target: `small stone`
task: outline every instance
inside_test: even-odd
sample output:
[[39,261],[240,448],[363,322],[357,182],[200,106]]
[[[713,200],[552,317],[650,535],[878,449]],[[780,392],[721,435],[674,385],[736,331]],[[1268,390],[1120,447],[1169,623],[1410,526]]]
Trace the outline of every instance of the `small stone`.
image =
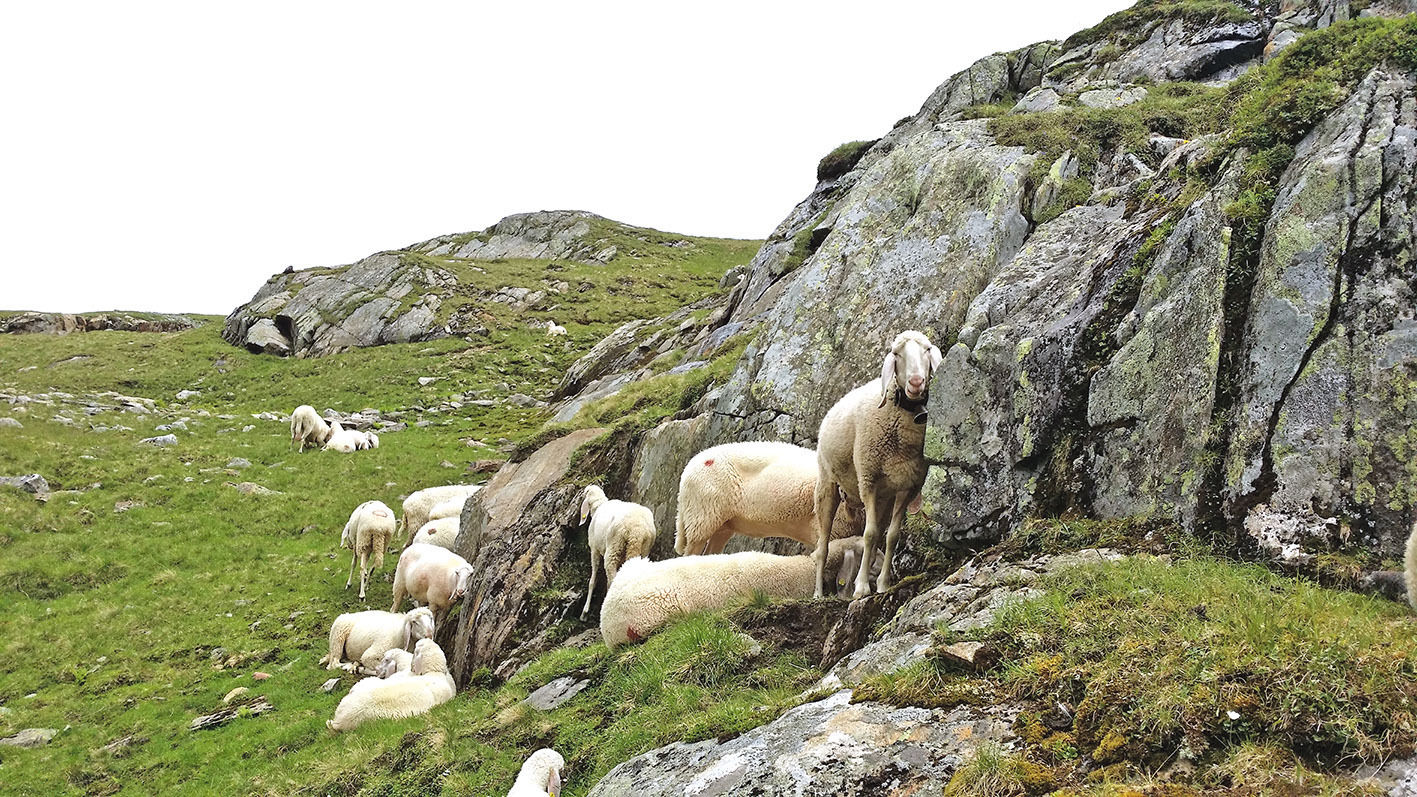
[[0,428],[8,427],[11,428],[23,428],[22,424],[16,419],[9,417],[0,417]]
[[177,445],[178,441],[177,437],[171,433],[159,436],[147,438],[140,440],[141,443],[147,443],[159,447],[168,447]]
[[60,732],[56,729],[36,728],[27,728],[12,736],[0,739],[0,745],[12,746],[24,748],[34,748],[42,746],[48,743]]
[[531,693],[523,702],[541,711],[550,711],[565,703],[589,686],[589,679],[578,679],[573,676],[561,676]]
[[1079,96],[1079,102],[1086,106],[1094,108],[1113,109],[1132,104],[1145,98],[1149,92],[1144,88],[1139,86],[1123,86],[1114,88],[1100,88],[1082,92]]
[[420,377],[416,380],[420,386],[427,386],[437,381],[438,381],[438,377],[428,377]]
[[262,681],[270,678],[271,674],[260,671],[256,671],[252,675],[253,680]]
[[927,651],[927,657],[939,658],[952,663],[977,672],[988,670],[998,662],[1000,658],[998,651],[987,643],[979,642],[958,642]]
[[0,486],[10,486],[32,494],[49,493],[50,489],[46,480],[40,474],[34,473],[15,477],[0,477]]
[[223,647],[217,647],[212,650],[209,657],[211,661],[216,662],[221,661],[227,657],[228,651]]
[[240,469],[252,466],[251,465],[250,461],[244,458],[237,457],[230,460],[225,467],[229,469]]
[[222,701],[223,705],[228,705],[234,700],[243,696],[249,693],[249,687],[241,686],[231,690],[223,697]]
[[515,393],[507,397],[507,402],[516,406],[524,408],[537,407],[540,403],[536,399],[521,393]]
[[202,395],[200,391],[187,389],[189,390],[183,390],[178,392],[175,397],[177,401],[185,401],[191,398]]
[[133,508],[142,506],[142,503],[138,501],[128,500],[115,502],[113,511],[116,513],[123,513]]
[[225,483],[229,486],[232,487],[244,495],[277,495],[282,493],[271,490],[253,482],[242,482],[240,483]]
[[256,428],[254,425],[244,425],[241,431],[244,433],[248,433],[252,431]]
[[331,678],[326,681],[320,686],[319,691],[325,693],[330,693],[338,684],[340,680],[337,676],[336,678]]

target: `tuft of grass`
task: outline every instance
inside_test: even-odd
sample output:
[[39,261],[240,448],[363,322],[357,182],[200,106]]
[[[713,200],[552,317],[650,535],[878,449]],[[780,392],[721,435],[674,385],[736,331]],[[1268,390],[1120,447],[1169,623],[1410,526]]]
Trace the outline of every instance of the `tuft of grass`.
[[1022,797],[1052,792],[1057,786],[1049,769],[1033,763],[1020,756],[1008,754],[998,743],[985,743],[977,747],[971,755],[962,762],[943,791],[943,797]]
[[877,140],[858,140],[844,143],[836,147],[819,161],[816,172],[816,177],[818,181],[830,180],[847,173],[854,167]]

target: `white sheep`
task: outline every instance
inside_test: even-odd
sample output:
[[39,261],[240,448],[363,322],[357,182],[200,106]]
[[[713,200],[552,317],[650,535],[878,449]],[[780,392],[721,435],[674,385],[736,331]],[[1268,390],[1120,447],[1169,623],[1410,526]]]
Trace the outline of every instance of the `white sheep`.
[[396,523],[393,511],[386,505],[376,500],[362,503],[351,514],[342,532],[340,546],[352,550],[351,568],[345,589],[351,587],[356,561],[359,566],[361,581],[359,599],[365,598],[368,575],[371,568],[370,559],[373,568],[382,569],[389,540],[394,532]]
[[423,543],[413,543],[399,557],[394,580],[392,611],[396,611],[406,596],[418,604],[426,605],[433,613],[435,624],[441,626],[451,606],[464,596],[474,571],[470,564],[462,557],[442,547]]
[[[909,505],[920,493],[927,472],[923,449],[928,392],[931,376],[942,360],[941,351],[921,332],[905,331],[897,335],[883,361],[881,377],[851,390],[828,411],[820,426],[818,438],[819,473],[815,493],[819,548],[827,540],[843,492],[850,503],[863,505],[865,513],[863,560],[852,596],[857,599],[869,595],[872,558],[880,527],[887,522],[884,556],[876,586],[878,592],[890,588],[891,565],[898,533]],[[818,579],[824,579],[828,563],[819,556]],[[820,583],[814,593],[817,598],[823,595]]]
[[450,516],[431,520],[423,525],[413,536],[410,544],[424,543],[434,545],[452,550],[460,528],[460,516]]
[[648,555],[657,535],[653,513],[650,509],[639,504],[617,500],[608,500],[602,488],[591,484],[584,489],[580,512],[580,523],[585,524],[589,519],[588,536],[591,570],[585,603],[581,616],[582,621],[588,616],[597,581],[603,567],[607,585],[612,582],[623,563],[629,559]]
[[[783,442],[754,441],[719,445],[697,453],[686,465],[681,476],[677,503],[675,552],[684,555],[721,553],[734,533],[755,537],[788,537],[814,549],[818,540],[814,508],[814,491],[818,476],[817,452]],[[832,536],[838,538],[860,534],[860,526],[850,514],[841,515]]]
[[454,499],[441,502],[436,505],[428,512],[427,519],[429,521],[451,517],[460,516],[465,503],[465,497],[459,497]]
[[440,647],[431,639],[422,639],[415,646],[410,674],[390,679],[367,678],[356,683],[340,702],[333,719],[326,722],[328,729],[336,732],[349,730],[371,720],[409,717],[422,714],[451,699],[455,694],[455,686],[447,665],[446,657]]
[[1417,610],[1417,522],[1414,522],[1406,544],[1404,562],[1405,580],[1409,604]]
[[478,485],[446,485],[422,489],[410,494],[402,503],[402,513],[401,528],[404,533],[411,535],[429,521],[431,509],[447,501],[458,500],[464,501],[468,497],[482,488]]
[[386,651],[379,664],[375,669],[374,674],[377,678],[387,679],[408,674],[412,668],[413,654],[407,650],[399,649],[391,649]]
[[[655,562],[640,557],[627,561],[608,589],[601,608],[601,634],[607,646],[613,648],[626,643],[640,641],[677,616],[703,610],[717,610],[751,599],[757,592],[775,598],[800,599],[812,597],[817,566],[814,554],[782,556],[759,552],[683,557]],[[838,570],[838,583],[848,587],[854,578],[863,544],[859,536],[832,541],[826,548],[825,562]]]
[[315,446],[322,446],[327,442],[331,433],[331,426],[309,405],[300,405],[293,411],[290,421],[291,441],[293,445],[299,443],[299,450],[303,452],[307,444]]
[[329,653],[319,662],[329,669],[344,669],[352,673],[375,671],[387,651],[395,649],[410,650],[418,640],[432,637],[436,628],[432,611],[426,608],[417,608],[405,614],[401,614],[374,610],[341,614],[333,621],[329,633]]
[[562,784],[561,773],[565,766],[565,760],[559,753],[550,748],[542,748],[533,753],[524,763],[507,797],[558,797]]
[[331,425],[331,433],[322,450],[329,450],[346,453],[378,447],[377,436],[370,433],[354,429],[343,429],[338,422]]
[[567,333],[566,327],[558,325],[548,319],[546,329],[548,337],[565,336]]

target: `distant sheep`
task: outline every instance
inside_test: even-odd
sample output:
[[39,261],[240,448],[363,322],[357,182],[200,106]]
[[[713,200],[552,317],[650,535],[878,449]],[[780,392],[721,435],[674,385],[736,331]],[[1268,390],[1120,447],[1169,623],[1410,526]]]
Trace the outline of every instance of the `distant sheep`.
[[400,556],[394,579],[392,611],[397,611],[406,596],[418,604],[426,605],[433,613],[435,624],[441,626],[451,606],[464,596],[474,571],[470,564],[462,557],[442,547],[423,543],[413,543]]
[[367,678],[356,683],[339,703],[334,718],[326,723],[329,729],[337,732],[349,730],[371,720],[410,717],[426,713],[434,707],[450,700],[455,694],[455,685],[449,672],[445,654],[432,639],[422,639],[416,645],[409,675],[389,679]]
[[546,328],[547,336],[550,337],[565,336],[567,332],[566,328],[548,320]]
[[331,426],[309,405],[300,405],[293,411],[290,421],[291,441],[292,445],[299,443],[299,449],[302,453],[307,445],[316,446],[323,446],[329,439],[331,432]]
[[432,637],[436,628],[432,611],[426,608],[417,608],[405,614],[401,614],[374,610],[341,614],[333,621],[329,633],[329,652],[321,661],[329,669],[344,669],[352,673],[375,671],[387,651],[396,649],[411,650],[418,640]]
[[[928,391],[932,374],[942,361],[941,351],[921,332],[909,331],[898,334],[885,356],[880,377],[849,392],[828,411],[821,424],[818,437],[819,473],[815,493],[819,546],[827,540],[843,492],[851,503],[864,505],[866,517],[861,567],[852,596],[857,599],[869,595],[872,557],[881,525],[887,525],[883,562],[876,585],[877,592],[890,588],[891,563],[899,530],[910,503],[919,495],[927,473],[923,450]],[[819,557],[818,578],[823,579],[829,568],[824,558]],[[821,597],[824,591],[819,583],[814,596]]]
[[[720,554],[734,533],[754,537],[788,537],[814,549],[817,544],[814,492],[819,473],[816,451],[781,442],[757,441],[719,445],[697,453],[688,463],[681,474],[677,505],[675,551],[681,555]],[[848,512],[837,519],[832,538],[838,538],[860,534],[860,522]]]
[[350,574],[346,584],[346,590],[351,586],[356,562],[359,566],[361,580],[359,599],[365,598],[371,557],[373,568],[382,569],[389,540],[395,531],[396,523],[393,510],[378,500],[361,503],[351,514],[341,535],[341,547],[350,549],[352,553]]
[[402,503],[403,514],[401,524],[404,533],[411,535],[431,519],[430,513],[434,507],[445,502],[456,500],[464,501],[468,497],[482,488],[478,485],[446,485],[422,489],[410,494]]
[[590,485],[584,489],[580,512],[580,523],[585,524],[589,520],[588,534],[591,570],[586,599],[581,617],[584,621],[589,613],[596,584],[603,567],[608,585],[613,581],[621,565],[631,558],[648,556],[656,537],[653,511],[641,505],[619,500],[609,500],[599,485]]
[[565,759],[552,748],[542,748],[533,753],[524,763],[507,797],[559,797],[562,785],[561,773],[565,766]]
[[411,544],[421,543],[434,545],[452,550],[460,528],[460,519],[457,515],[431,520],[420,528],[412,537]]
[[[722,609],[749,600],[758,592],[775,598],[802,599],[813,596],[816,567],[815,555],[780,556],[761,552],[682,557],[653,563],[641,557],[627,561],[609,587],[601,609],[601,634],[610,648],[643,640],[675,617],[697,611]],[[863,544],[860,536],[832,541],[826,548],[828,566],[837,572],[838,582],[847,588],[855,577]]]

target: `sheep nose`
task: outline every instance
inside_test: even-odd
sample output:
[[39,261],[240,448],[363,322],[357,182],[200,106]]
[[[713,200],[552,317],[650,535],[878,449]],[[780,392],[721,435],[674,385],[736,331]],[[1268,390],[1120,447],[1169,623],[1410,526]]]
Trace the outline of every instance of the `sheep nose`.
[[910,388],[917,391],[924,385],[924,379],[919,376],[911,376],[908,381]]

